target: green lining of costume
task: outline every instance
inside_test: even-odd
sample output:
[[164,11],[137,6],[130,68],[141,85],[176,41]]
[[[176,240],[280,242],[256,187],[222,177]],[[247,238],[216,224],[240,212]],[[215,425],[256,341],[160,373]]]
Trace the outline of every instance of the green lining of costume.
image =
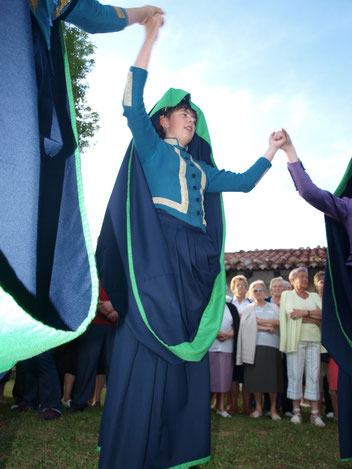
[[340,183],[334,193],[336,196],[340,197],[341,195],[344,191],[348,182],[352,175],[352,157],[349,162],[348,166]]
[[[225,231],[225,220],[222,196],[220,193],[220,202],[223,225],[223,233],[222,246],[219,261],[220,267],[220,271],[214,282],[213,288],[209,302],[205,309],[196,334],[192,342],[185,342],[171,346],[162,341],[153,330],[148,321],[139,293],[134,269],[133,250],[131,232],[130,203],[130,189],[131,167],[133,156],[133,144],[132,146],[129,161],[127,189],[126,215],[127,221],[127,244],[129,271],[130,279],[134,296],[140,313],[143,320],[148,329],[160,343],[177,356],[186,361],[200,361],[206,353],[213,342],[220,328],[223,315],[218,313],[223,311],[225,306],[226,286],[226,276],[224,263]],[[182,90],[171,89],[166,99],[161,98],[150,114],[150,117],[163,107],[168,106],[172,107],[178,104],[188,93]],[[196,130],[197,134],[203,138],[211,146],[210,139],[205,119],[201,110],[190,101],[191,106],[196,110],[198,116]],[[212,152],[211,159],[215,166]]]
[[[7,311],[1,319],[0,330],[1,341],[0,356],[0,373],[12,368],[17,361],[26,359],[74,339],[84,332],[96,313],[96,308],[99,292],[99,286],[94,255],[84,203],[79,148],[75,149],[75,162],[79,205],[86,248],[89,263],[92,291],[91,301],[88,315],[76,331],[66,331],[47,326],[36,320],[17,304],[14,298],[0,287],[0,311]],[[65,75],[71,115],[72,127],[77,140],[77,133],[70,76],[66,50],[61,29],[60,31],[65,69]]]
[[212,457],[208,456],[207,457],[192,461],[168,468],[166,469],[186,469],[189,467],[200,464],[203,464],[210,461]]

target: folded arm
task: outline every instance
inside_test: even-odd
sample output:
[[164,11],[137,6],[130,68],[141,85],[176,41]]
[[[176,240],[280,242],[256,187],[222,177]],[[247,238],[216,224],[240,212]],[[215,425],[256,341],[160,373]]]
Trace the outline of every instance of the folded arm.
[[265,326],[270,327],[279,327],[280,323],[279,319],[264,319],[256,317],[257,323],[257,325]]

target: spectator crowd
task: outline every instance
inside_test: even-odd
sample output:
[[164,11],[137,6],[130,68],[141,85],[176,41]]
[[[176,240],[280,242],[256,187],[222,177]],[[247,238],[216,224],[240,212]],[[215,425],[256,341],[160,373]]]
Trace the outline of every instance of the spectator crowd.
[[212,406],[221,417],[228,418],[239,412],[238,399],[240,389],[242,393],[242,414],[247,414],[255,420],[267,414],[274,421],[282,420],[280,414],[289,418],[293,424],[302,424],[301,407],[311,407],[311,424],[322,428],[326,427],[322,417],[338,419],[337,398],[337,383],[338,369],[336,364],[321,344],[321,310],[324,281],[324,272],[318,272],[314,277],[315,292],[308,292],[308,271],[304,266],[291,270],[288,282],[281,277],[272,278],[269,286],[270,296],[267,296],[267,288],[264,281],[256,280],[249,285],[245,276],[237,275],[231,279],[230,288],[234,297],[227,297],[222,324],[217,337],[210,349],[210,363]]

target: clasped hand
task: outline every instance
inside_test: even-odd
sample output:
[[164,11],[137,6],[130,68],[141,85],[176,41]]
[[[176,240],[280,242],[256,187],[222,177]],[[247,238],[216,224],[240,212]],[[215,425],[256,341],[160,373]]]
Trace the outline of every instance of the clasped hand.
[[287,138],[283,129],[281,131],[273,132],[272,133],[269,138],[269,145],[276,150],[281,149],[287,142]]

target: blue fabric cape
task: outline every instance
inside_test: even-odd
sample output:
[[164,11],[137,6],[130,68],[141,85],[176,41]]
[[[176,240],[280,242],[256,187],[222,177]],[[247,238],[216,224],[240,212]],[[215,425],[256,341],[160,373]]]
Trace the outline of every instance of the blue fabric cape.
[[0,89],[0,120],[1,124],[0,171],[1,176],[0,193],[1,204],[0,223],[0,372],[10,368],[19,360],[25,359],[72,339],[84,331],[95,312],[98,293],[98,283],[83,198],[79,153],[76,142],[74,114],[69,73],[59,21],[52,26],[51,49],[49,53],[37,24],[31,16],[27,2],[20,0],[3,0],[0,6],[0,40],[2,47],[0,58],[0,74],[4,85]]

